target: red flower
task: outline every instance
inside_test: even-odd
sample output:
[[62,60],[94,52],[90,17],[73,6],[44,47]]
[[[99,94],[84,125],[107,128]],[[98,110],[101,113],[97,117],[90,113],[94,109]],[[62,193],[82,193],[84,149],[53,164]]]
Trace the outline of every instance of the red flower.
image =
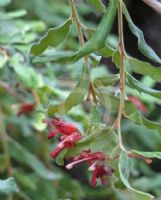
[[62,135],[60,139],[62,141],[57,145],[56,149],[53,150],[50,155],[51,155],[52,158],[56,158],[59,153],[65,148],[72,148],[75,144],[77,142],[81,139],[81,135],[78,129],[72,124],[65,122],[60,119],[56,118],[51,119],[53,120],[49,120],[47,119],[43,120],[43,122],[48,124],[49,125],[54,125],[56,129],[48,134],[48,139],[52,139],[54,137],[59,133],[63,134]]
[[17,116],[19,116],[23,114],[28,114],[33,112],[35,108],[35,104],[27,103],[23,103],[25,104],[22,104],[18,113],[17,112]]
[[59,153],[65,148],[72,148],[75,144],[77,142],[81,139],[81,136],[79,132],[75,132],[70,135],[68,136],[62,136],[61,138],[61,142],[57,145],[56,149],[53,150],[50,155],[51,155],[52,158],[56,158]]
[[109,176],[111,177],[113,173],[113,169],[111,168],[106,168],[105,166],[98,163],[99,164],[94,165],[96,166],[90,171],[94,171],[93,172],[91,180],[91,184],[94,188],[95,187],[97,183],[97,179],[100,178],[101,181],[104,186],[107,186],[108,184],[107,180],[106,180],[105,176]]
[[108,183],[105,177],[106,176],[112,176],[113,170],[112,168],[108,168],[105,166],[103,162],[107,157],[103,152],[99,152],[91,153],[90,150],[85,150],[78,156],[76,156],[72,158],[72,163],[66,165],[66,168],[69,169],[70,169],[75,165],[82,162],[86,161],[89,166],[90,164],[89,170],[92,171],[91,185],[94,187],[95,187],[97,183],[97,179],[100,178],[101,181],[104,186],[108,185]]
[[133,96],[129,96],[128,99],[134,103],[138,108],[140,110],[144,113],[148,112],[147,111],[147,108],[143,105],[139,99]]

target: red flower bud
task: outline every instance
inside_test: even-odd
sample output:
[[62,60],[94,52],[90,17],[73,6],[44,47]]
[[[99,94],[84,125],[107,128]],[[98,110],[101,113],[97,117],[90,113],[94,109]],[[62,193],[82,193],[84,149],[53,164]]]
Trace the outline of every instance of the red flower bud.
[[143,105],[139,99],[133,96],[129,96],[128,99],[134,103],[138,108],[140,110],[144,113],[148,112],[147,111],[147,108]]
[[23,103],[25,104],[22,104],[18,113],[17,112],[17,116],[19,116],[23,114],[32,113],[33,112],[35,108],[35,104]]

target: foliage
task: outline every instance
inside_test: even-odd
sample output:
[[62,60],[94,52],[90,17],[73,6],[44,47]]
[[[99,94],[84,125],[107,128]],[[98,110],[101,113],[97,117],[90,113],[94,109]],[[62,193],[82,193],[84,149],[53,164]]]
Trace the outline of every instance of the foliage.
[[[119,200],[123,199],[148,200],[161,198],[161,175],[154,170],[161,157],[160,147],[161,119],[158,110],[161,104],[161,91],[155,89],[155,84],[161,83],[161,68],[154,66],[161,63],[160,58],[145,41],[143,33],[133,22],[125,5],[122,0],[111,0],[106,8],[101,0],[91,0],[82,2],[69,0],[70,2],[57,0],[52,1],[38,0],[11,1],[3,0],[0,4],[1,8],[0,13],[1,25],[0,39],[1,43],[0,52],[0,137],[1,141],[0,154],[0,199],[16,200],[23,199],[37,199],[41,200],[64,199],[80,200],[87,199],[108,199]],[[124,16],[132,33],[137,37],[140,52],[155,64],[149,63],[130,56],[124,49],[122,15]],[[114,74],[105,66],[100,63],[102,58],[111,58],[119,72]],[[102,16],[98,25],[86,20],[85,16],[93,12]],[[116,18],[118,12],[118,36],[112,35],[111,30]],[[59,140],[55,139],[54,144],[47,140],[47,127],[51,131],[48,136],[50,140],[58,134],[62,134]],[[85,160],[89,170],[81,165],[70,169],[76,164]],[[89,174],[92,174],[91,185],[95,186],[98,180],[98,188],[92,188],[89,183]],[[134,73],[142,75],[139,81]],[[48,155],[50,151],[53,159]],[[104,187],[108,183],[108,187]]]

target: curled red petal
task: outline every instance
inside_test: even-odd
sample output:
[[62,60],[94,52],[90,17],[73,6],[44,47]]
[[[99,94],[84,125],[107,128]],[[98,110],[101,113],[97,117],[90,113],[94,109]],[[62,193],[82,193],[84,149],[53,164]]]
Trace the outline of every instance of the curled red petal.
[[32,113],[33,112],[35,108],[35,104],[23,103],[25,104],[22,104],[18,113],[17,112],[17,116],[19,116],[23,114],[30,113]]

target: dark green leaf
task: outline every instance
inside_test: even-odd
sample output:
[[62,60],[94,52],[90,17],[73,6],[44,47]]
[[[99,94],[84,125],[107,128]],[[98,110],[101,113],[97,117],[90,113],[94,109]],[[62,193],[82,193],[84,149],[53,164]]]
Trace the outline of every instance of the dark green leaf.
[[127,78],[129,87],[130,87],[139,91],[139,92],[143,92],[151,95],[152,96],[156,97],[161,98],[161,92],[154,89],[152,89],[143,85],[142,83],[137,80],[129,74],[127,74]]
[[106,11],[106,7],[104,5],[101,0],[87,0],[87,2],[88,2],[95,8],[99,11],[103,13]]
[[153,196],[149,194],[139,191],[131,187],[131,186],[128,181],[128,176],[130,168],[130,160],[125,152],[122,152],[119,160],[119,167],[120,177],[122,181],[127,188],[127,189],[131,196],[131,199],[129,200],[152,200],[153,198]]
[[6,194],[14,192],[18,192],[19,191],[14,178],[12,177],[9,178],[4,180],[0,180],[0,193],[5,193]]
[[48,47],[49,46],[55,47],[62,43],[66,38],[67,37],[70,30],[70,25],[71,27],[72,21],[70,17],[64,24],[63,24],[55,28],[50,28],[46,34],[42,37],[40,41],[32,46],[30,52],[32,54],[35,56],[37,56],[43,53]]
[[161,63],[161,59],[159,57],[154,51],[146,42],[144,38],[143,32],[134,24],[127,10],[125,5],[124,5],[122,1],[122,4],[123,12],[125,16],[128,23],[129,27],[131,31],[138,39],[138,47],[140,51],[141,52],[150,59],[156,62]]
[[83,100],[85,96],[88,92],[89,85],[90,81],[89,71],[88,66],[84,65],[83,67],[83,71],[79,82],[75,88],[69,95],[65,101],[57,105],[50,105],[48,108],[48,115],[51,116],[56,113],[58,113],[62,114],[66,113],[72,108],[75,106],[79,105]]

